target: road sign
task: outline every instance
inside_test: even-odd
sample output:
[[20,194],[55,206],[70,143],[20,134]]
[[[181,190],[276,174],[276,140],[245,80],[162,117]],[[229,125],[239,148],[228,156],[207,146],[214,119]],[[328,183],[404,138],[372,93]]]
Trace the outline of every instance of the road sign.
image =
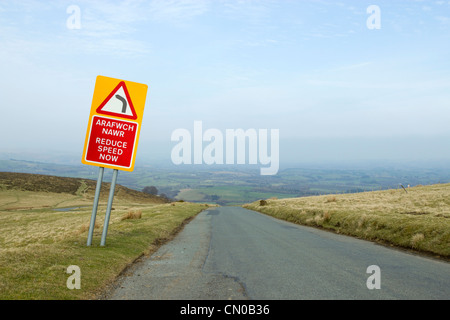
[[139,137],[147,92],[148,86],[143,84],[101,76],[97,76],[91,108],[83,153],[82,160],[84,164],[126,171],[133,171]]

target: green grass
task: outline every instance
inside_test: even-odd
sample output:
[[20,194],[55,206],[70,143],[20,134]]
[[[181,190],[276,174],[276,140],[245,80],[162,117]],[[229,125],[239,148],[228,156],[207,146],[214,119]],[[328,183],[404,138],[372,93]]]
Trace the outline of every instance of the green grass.
[[331,230],[335,232],[373,241],[385,243],[425,253],[436,255],[446,259],[450,258],[450,183],[421,187],[408,188],[407,193],[402,189],[351,194],[318,196],[311,197],[284,199],[268,199],[262,206],[260,200],[243,206],[246,208],[254,210],[294,223]]
[[181,199],[185,201],[203,201],[206,195],[199,190],[197,189],[182,189],[176,198],[177,199]]
[[253,187],[241,186],[235,186],[231,185],[229,186],[214,186],[206,188],[205,187],[201,188],[184,189],[178,194],[177,199],[182,199],[186,201],[215,202],[209,200],[209,196],[215,195],[220,196],[216,203],[228,205],[240,205],[251,199],[257,199],[275,196],[275,197],[284,198],[288,195],[279,193],[254,191]]
[[[1,238],[0,261],[0,299],[92,299],[128,265],[141,255],[153,252],[164,239],[169,239],[175,230],[181,226],[185,220],[194,216],[206,207],[201,204],[177,203],[173,206],[168,204],[149,206],[138,206],[142,213],[142,219],[120,220],[126,210],[120,209],[112,212],[105,248],[99,246],[103,222],[104,206],[102,206],[97,219],[99,227],[95,229],[92,247],[86,247],[90,211],[86,210],[57,213],[46,210],[0,213],[2,222],[0,227]],[[81,290],[69,290],[66,286],[68,275],[66,271],[69,265],[78,265],[81,269]],[[2,223],[8,219],[10,223]]]
[[[85,192],[88,183],[73,186],[73,193],[61,193],[21,190],[21,184],[16,183],[14,188],[10,188],[14,179],[2,183],[7,186],[0,190],[0,300],[43,299],[53,300],[68,299],[95,299],[129,265],[139,257],[153,252],[165,241],[171,239],[184,223],[209,206],[204,204],[182,203],[161,203],[159,199],[135,192],[128,191],[121,186],[114,200],[105,247],[99,246],[106,208],[106,198],[102,196],[98,210],[92,246],[86,247],[92,204],[92,190]],[[69,276],[66,271],[70,265],[78,265],[81,270],[81,289],[68,290],[66,283]],[[123,219],[131,212],[142,212],[141,217],[137,219]],[[53,209],[66,207],[80,207],[74,210],[61,212]],[[24,179],[23,184],[29,189],[33,176],[30,180]],[[57,183],[64,183],[58,179]]]

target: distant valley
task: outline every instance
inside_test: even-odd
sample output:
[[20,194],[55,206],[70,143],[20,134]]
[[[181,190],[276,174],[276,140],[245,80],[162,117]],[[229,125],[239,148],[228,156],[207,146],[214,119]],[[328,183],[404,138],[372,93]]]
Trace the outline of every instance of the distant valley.
[[[205,203],[205,202],[223,205],[235,205],[252,202],[259,199],[300,197],[315,195],[351,193],[359,192],[412,187],[418,185],[426,185],[450,182],[450,173],[449,166],[440,164],[426,165],[400,164],[381,165],[368,167],[356,166],[338,167],[328,166],[280,168],[278,174],[273,176],[260,176],[259,168],[248,166],[163,166],[137,165],[133,173],[121,172],[118,179],[119,184],[132,189],[142,191],[144,187],[153,186],[158,190],[158,194],[171,199]],[[89,179],[96,180],[98,171],[97,167],[82,165],[69,165],[9,159],[0,161],[0,171],[7,172],[20,172]],[[112,170],[105,170],[105,182],[110,182]]]

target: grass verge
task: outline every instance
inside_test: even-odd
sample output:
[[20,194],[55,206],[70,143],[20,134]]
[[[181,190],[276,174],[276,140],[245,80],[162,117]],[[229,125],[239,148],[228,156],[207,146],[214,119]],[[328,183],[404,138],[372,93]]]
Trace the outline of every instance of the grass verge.
[[412,188],[351,194],[332,195],[285,199],[267,199],[243,205],[243,207],[298,224],[330,230],[338,233],[357,237],[363,239],[385,243],[437,256],[446,260],[450,259],[450,183],[430,186],[420,186]]
[[[151,253],[174,234],[184,223],[206,208],[205,204],[181,203],[148,203],[146,199],[137,202],[136,197],[123,200],[119,197],[114,203],[105,247],[99,247],[106,206],[101,202],[98,211],[92,247],[86,247],[87,237],[92,205],[91,199],[84,199],[82,195],[16,190],[2,190],[0,194],[0,300],[8,300],[37,299],[41,300],[94,299],[128,266],[140,256]],[[67,268],[72,265],[80,266],[81,274],[81,289],[68,289],[66,283],[71,274],[67,274]],[[71,211],[55,211],[56,207],[70,207],[79,206]],[[137,211],[140,215],[132,219],[123,219],[126,215],[134,216]]]

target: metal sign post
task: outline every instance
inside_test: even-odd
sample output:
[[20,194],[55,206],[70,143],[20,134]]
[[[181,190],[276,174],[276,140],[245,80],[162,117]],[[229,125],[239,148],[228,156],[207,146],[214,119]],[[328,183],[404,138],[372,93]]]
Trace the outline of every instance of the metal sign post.
[[104,167],[99,167],[99,171],[98,176],[96,188],[94,199],[93,207],[91,217],[89,230],[87,242],[87,246],[91,246],[92,242],[93,232],[94,232],[96,216],[98,207],[99,198],[104,171]]
[[115,190],[116,183],[118,174],[118,170],[116,168],[113,172],[112,182],[111,182],[109,198],[108,199],[107,207],[103,229],[100,246],[105,246],[106,239],[110,217]]

